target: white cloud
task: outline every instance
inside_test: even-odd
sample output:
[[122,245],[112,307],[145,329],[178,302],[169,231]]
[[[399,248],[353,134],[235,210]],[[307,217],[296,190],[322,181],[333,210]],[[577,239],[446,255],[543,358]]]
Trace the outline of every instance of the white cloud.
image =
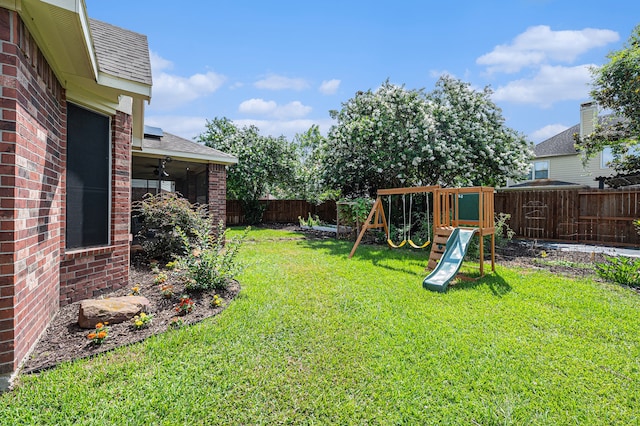
[[241,113],[246,114],[260,115],[272,117],[279,119],[300,118],[306,116],[312,111],[312,107],[303,105],[300,101],[293,101],[284,105],[279,105],[274,101],[266,101],[262,99],[253,98],[242,102],[237,110]]
[[331,79],[333,80],[324,80],[321,84],[318,90],[323,94],[326,95],[331,95],[336,93],[341,83],[341,80],[335,79]]
[[328,118],[319,120],[309,119],[279,120],[266,120],[244,119],[232,120],[236,126],[240,127],[253,125],[257,127],[262,135],[276,137],[283,136],[292,141],[296,134],[303,133],[307,131],[312,125],[318,125],[322,134],[326,135],[331,125],[335,124],[332,119]]
[[309,88],[309,83],[305,80],[301,78],[290,78],[274,74],[272,74],[263,79],[258,81],[254,83],[254,86],[260,89],[275,90],[282,90],[289,89],[299,91]]
[[531,140],[536,143],[538,143],[558,134],[570,127],[562,124],[551,124],[543,127],[533,132],[529,135]]
[[150,56],[151,67],[154,72],[158,72],[167,69],[173,69],[173,63],[168,60],[163,58],[155,52],[150,50],[149,52]]
[[177,108],[186,104],[198,98],[207,96],[219,89],[226,79],[223,75],[212,72],[208,72],[205,74],[198,73],[188,77],[179,76],[162,71],[172,68],[172,63],[156,54],[151,51],[151,58],[153,77],[152,100],[151,99],[150,109],[157,110],[169,110]]
[[253,114],[262,115],[271,114],[277,107],[277,103],[274,101],[267,101],[260,99],[253,98],[242,102],[239,106],[238,111],[244,114]]
[[547,109],[555,102],[567,100],[578,100],[587,98],[591,81],[590,65],[583,65],[572,67],[554,66],[544,65],[533,78],[514,80],[503,86],[498,87],[493,95],[493,101],[506,101],[524,104],[534,104]]
[[475,62],[480,65],[486,65],[490,73],[496,72],[515,73],[526,67],[537,66],[553,61],[572,64],[578,56],[593,48],[600,47],[619,40],[619,34],[612,30],[588,28],[581,30],[552,31],[547,25],[541,25],[528,28],[524,33],[517,35],[510,44],[497,45],[491,52],[481,56]]

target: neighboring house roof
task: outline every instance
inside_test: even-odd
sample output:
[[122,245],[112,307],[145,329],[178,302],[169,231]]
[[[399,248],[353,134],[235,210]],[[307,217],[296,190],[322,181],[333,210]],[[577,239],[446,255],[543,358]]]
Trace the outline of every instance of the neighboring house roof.
[[93,19],[89,19],[96,57],[98,62],[99,70],[112,76],[148,85],[152,85],[152,77],[149,56],[149,48],[146,36]]
[[162,131],[162,129],[145,126],[145,138],[144,138],[141,151],[133,151],[136,156],[146,156],[161,157],[168,156],[185,161],[212,162],[230,165],[238,163],[238,159],[234,156],[196,142]]
[[536,157],[543,157],[565,155],[573,155],[578,153],[575,148],[574,134],[579,133],[579,123],[542,142],[538,144],[534,147],[534,152]]
[[575,183],[557,180],[549,179],[537,179],[533,181],[529,181],[514,185],[512,185],[508,188],[515,188],[538,187],[556,187],[554,188],[561,187],[582,187],[584,186]]
[[[568,155],[575,155],[579,153],[575,148],[575,142],[574,135],[580,132],[580,124],[577,124],[538,144],[534,148],[535,158]],[[606,115],[598,117],[599,125],[613,124],[621,120],[620,118],[610,115]]]

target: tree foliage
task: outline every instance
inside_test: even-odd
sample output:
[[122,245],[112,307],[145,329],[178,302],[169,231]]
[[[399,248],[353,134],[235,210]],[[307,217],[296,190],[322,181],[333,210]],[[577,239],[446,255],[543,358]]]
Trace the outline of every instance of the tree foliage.
[[479,92],[472,90],[470,85],[449,77],[441,77],[432,94],[426,94],[421,90],[412,90],[385,81],[376,91],[359,92],[344,104],[340,111],[332,111],[331,115],[336,121],[323,144],[323,178],[328,185],[341,191],[344,196],[374,195],[378,188],[439,184],[444,185],[493,185],[505,182],[506,178],[520,176],[526,171],[531,153],[530,145],[525,138],[505,126],[500,110],[490,99],[490,89]]
[[593,78],[591,95],[600,107],[611,110],[614,118],[600,122],[592,134],[580,139],[579,135],[575,136],[577,144],[585,153],[585,161],[602,150],[605,146],[610,146],[614,155],[614,159],[611,165],[618,172],[631,172],[640,170],[640,151],[639,147],[640,135],[640,24],[633,31],[625,46],[621,50],[612,52],[607,55],[609,62],[600,67],[591,69]]
[[227,179],[227,198],[240,200],[244,209],[246,221],[251,224],[261,222],[263,210],[258,199],[272,193],[277,192],[280,188],[290,186],[294,179],[294,174],[296,159],[295,149],[285,137],[261,136],[257,127],[253,126],[239,128],[226,118],[215,118],[211,121],[207,121],[206,130],[197,139],[211,147],[233,155],[238,158],[238,164],[229,168]]
[[481,185],[496,186],[505,184],[507,178],[519,178],[529,168],[529,161],[533,154],[531,143],[522,135],[506,126],[501,110],[491,99],[492,91],[487,86],[481,91],[472,90],[470,84],[448,76],[443,76],[437,81],[435,90],[428,97],[435,105],[436,128],[435,145],[448,145],[450,151],[445,161],[446,167],[441,167],[438,172],[438,182],[458,186],[477,186]]

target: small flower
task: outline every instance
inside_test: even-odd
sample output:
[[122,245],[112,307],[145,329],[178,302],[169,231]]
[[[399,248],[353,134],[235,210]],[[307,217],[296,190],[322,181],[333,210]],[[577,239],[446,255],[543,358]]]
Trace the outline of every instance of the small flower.
[[218,307],[222,305],[223,304],[223,300],[219,295],[215,294],[212,299],[211,304],[214,307]]
[[87,335],[87,338],[96,344],[100,344],[107,338],[108,334],[108,328],[106,327],[107,323],[98,322],[95,327],[95,330]]
[[135,296],[140,295],[140,288],[139,284],[137,284],[132,288],[131,295]]
[[168,276],[163,272],[158,272],[154,279],[154,283],[157,284],[161,284],[165,283],[168,278]]
[[187,295],[183,295],[180,299],[178,306],[176,306],[175,311],[179,314],[183,315],[192,312],[192,311],[194,307],[194,303],[192,299]]
[[172,317],[174,318],[171,318],[169,325],[172,328],[179,328],[183,326],[184,324],[183,320],[181,318],[177,317]]
[[142,312],[138,315],[137,315],[132,318],[132,322],[135,328],[137,329],[141,329],[146,327],[152,322],[153,316],[153,315]]

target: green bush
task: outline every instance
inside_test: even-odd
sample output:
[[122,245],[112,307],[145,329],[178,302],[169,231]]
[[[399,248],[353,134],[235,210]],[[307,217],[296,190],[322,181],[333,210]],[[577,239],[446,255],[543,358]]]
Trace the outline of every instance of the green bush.
[[218,225],[216,237],[209,233],[199,236],[200,245],[193,245],[186,234],[179,227],[177,231],[181,236],[186,255],[178,259],[179,269],[183,272],[187,290],[204,291],[222,289],[226,288],[231,280],[243,269],[235,260],[236,255],[251,227],[249,227],[240,235],[226,242],[226,232],[222,220]]
[[[505,247],[515,234],[515,231],[509,227],[508,222],[511,218],[511,214],[499,213],[495,217],[495,245],[496,249]],[[471,240],[467,253],[467,257],[472,258],[479,258],[480,255],[479,250],[479,240],[475,238]],[[484,236],[484,247],[490,247],[491,236]]]
[[636,259],[624,256],[612,257],[614,256],[605,256],[605,262],[597,263],[596,266],[596,270],[598,275],[606,280],[620,284],[635,287],[640,287],[640,259]]
[[338,202],[343,203],[349,203],[347,204],[338,204],[338,213],[341,223],[350,224],[354,226],[358,223],[362,225],[368,216],[374,202],[368,198],[356,198],[352,199],[343,199]]
[[212,228],[212,224],[205,206],[193,205],[187,200],[174,193],[163,193],[155,195],[148,194],[140,201],[133,203],[133,215],[140,223],[141,229],[136,236],[139,240],[144,250],[144,255],[147,260],[154,259],[164,263],[186,254],[183,238],[177,231],[179,227],[192,245],[200,245],[202,236],[208,234]]

